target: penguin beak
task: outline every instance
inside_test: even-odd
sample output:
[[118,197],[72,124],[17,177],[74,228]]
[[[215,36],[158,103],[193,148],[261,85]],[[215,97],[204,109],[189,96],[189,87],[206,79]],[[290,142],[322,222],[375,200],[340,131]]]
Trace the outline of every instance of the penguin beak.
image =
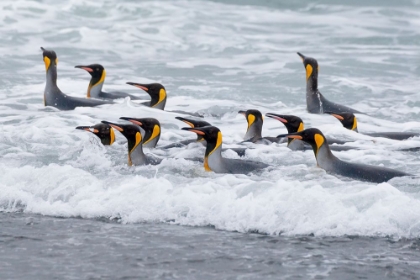
[[145,84],[135,83],[131,82],[127,82],[127,84],[137,87],[147,92],[149,89]]
[[191,127],[193,128],[188,127],[184,127],[184,128],[181,129],[183,130],[190,131],[202,136],[204,136],[206,133],[200,129],[199,128],[195,128]]
[[282,134],[277,136],[278,138],[285,137],[295,139],[303,140],[303,137],[302,137],[300,132],[295,132],[297,133],[286,134]]
[[141,122],[131,118],[127,117],[120,117],[120,119],[129,121],[130,122],[136,125],[141,126],[144,124],[142,123]]
[[119,131],[119,132],[123,132],[124,130],[122,126],[118,124],[116,124],[106,121],[102,121],[102,123],[110,125],[111,127]]
[[77,127],[76,128],[76,129],[88,131],[93,133],[97,133],[100,131],[96,129],[92,126],[79,126]]
[[303,62],[306,57],[302,54],[299,52],[296,53],[301,57],[302,61]]
[[241,114],[245,116],[246,116],[246,111],[241,110],[237,112],[239,113],[237,114]]
[[323,113],[329,114],[333,116],[339,120],[341,121],[344,120],[344,117],[340,115],[333,112],[331,112],[327,111],[329,112],[325,112]]
[[75,68],[79,68],[87,71],[88,72],[92,73],[93,71],[93,69],[89,67],[80,65],[76,65],[78,66],[75,66]]
[[282,115],[279,115],[270,113],[266,113],[266,116],[277,120],[283,123],[288,123],[287,119],[283,118]]

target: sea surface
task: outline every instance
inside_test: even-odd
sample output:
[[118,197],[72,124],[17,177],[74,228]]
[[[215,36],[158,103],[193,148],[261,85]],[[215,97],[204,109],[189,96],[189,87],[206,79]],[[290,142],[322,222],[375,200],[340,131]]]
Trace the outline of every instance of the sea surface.
[[[75,126],[96,124],[103,120],[118,122],[119,117],[156,117],[162,124],[161,146],[196,137],[193,133],[180,130],[186,125],[174,118],[179,115],[169,110],[203,113],[205,120],[222,129],[224,147],[238,147],[247,129],[246,119],[237,111],[249,109],[300,116],[308,127],[316,127],[331,137],[350,140],[359,149],[334,153],[345,161],[384,166],[420,175],[419,151],[405,152],[399,150],[420,146],[420,136],[402,142],[373,137],[346,130],[333,116],[307,114],[305,99],[305,71],[297,52],[317,59],[320,66],[319,89],[328,99],[367,113],[358,115],[359,132],[404,131],[420,132],[420,1],[385,1],[294,1],[222,0],[218,1],[50,0],[1,0],[0,9],[0,279],[420,279],[420,178],[396,178],[381,184],[367,183],[329,174],[318,168],[312,151],[292,152],[283,144],[253,145],[244,158],[270,164],[268,169],[248,175],[230,175],[205,172],[201,164],[183,159],[203,155],[203,147],[197,144],[165,151],[158,149],[147,151],[165,159],[157,166],[127,167],[127,140],[117,132],[115,144],[105,148],[93,134],[77,130]],[[40,47],[56,51],[58,58],[58,87],[71,96],[86,96],[90,75],[74,65],[100,63],[108,71],[104,89],[124,91],[149,99],[148,94],[125,82],[162,83],[168,91],[167,112],[140,106],[127,98],[105,106],[64,111],[44,106],[45,69]],[[287,131],[276,119],[264,118],[263,136],[276,136]],[[239,158],[231,149],[223,156]]]

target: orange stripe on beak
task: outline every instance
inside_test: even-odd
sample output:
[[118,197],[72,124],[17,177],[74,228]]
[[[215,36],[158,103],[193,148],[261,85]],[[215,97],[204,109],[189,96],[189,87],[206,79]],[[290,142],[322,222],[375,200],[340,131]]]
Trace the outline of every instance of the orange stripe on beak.
[[93,69],[88,67],[81,67],[81,69],[83,69],[89,72],[93,72]]
[[132,85],[136,87],[137,87],[145,91],[148,91],[148,88],[146,87],[134,84]]
[[340,120],[344,120],[345,119],[341,116],[336,114],[330,114]]
[[298,135],[287,135],[288,138],[290,138],[302,140],[302,136]]
[[142,123],[136,120],[127,120],[134,124],[141,126],[142,126]]
[[120,127],[116,125],[110,124],[109,123],[110,126],[117,130],[121,132],[123,131],[123,128]]
[[205,133],[199,130],[191,129],[193,130],[188,130],[194,132],[197,134],[201,135],[205,135]]

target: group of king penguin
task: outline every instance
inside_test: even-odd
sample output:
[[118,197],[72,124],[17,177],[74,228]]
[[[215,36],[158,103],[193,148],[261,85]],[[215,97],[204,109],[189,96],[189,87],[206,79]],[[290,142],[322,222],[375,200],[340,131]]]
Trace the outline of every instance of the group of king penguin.
[[[226,158],[222,156],[222,133],[220,129],[201,119],[180,117],[175,117],[189,126],[181,129],[197,134],[196,138],[161,147],[157,146],[161,133],[161,126],[159,120],[152,118],[120,117],[126,123],[115,123],[106,121],[90,126],[79,126],[75,129],[88,131],[97,136],[103,145],[112,145],[115,140],[115,130],[119,132],[127,139],[128,155],[128,166],[157,165],[163,160],[151,154],[145,154],[143,148],[153,149],[157,148],[166,149],[185,146],[193,142],[200,142],[205,148],[204,158],[195,158],[190,160],[200,161],[206,171],[218,173],[246,174],[267,168],[269,164],[247,160]],[[384,167],[347,162],[339,159],[333,154],[331,150],[340,151],[357,148],[341,145],[347,142],[327,137],[317,128],[305,128],[302,119],[297,116],[272,113],[266,113],[267,117],[280,121],[286,128],[289,133],[272,137],[262,137],[263,116],[259,110],[251,109],[237,112],[244,115],[248,125],[244,142],[251,142],[257,144],[283,143],[293,151],[313,150],[318,166],[327,172],[359,180],[378,183],[385,182],[395,177],[408,176],[415,176],[404,172]],[[106,104],[112,104],[114,100],[128,97],[134,101],[142,98],[123,92],[107,92],[101,91],[107,74],[104,68],[101,64],[82,65],[74,66],[88,72],[91,76],[86,98],[73,97],[63,93],[57,86],[57,54],[52,50],[41,48],[46,71],[46,85],[44,93],[44,105],[56,107],[61,110],[71,110],[77,107],[91,107]],[[364,114],[356,110],[327,100],[318,89],[318,75],[319,69],[317,60],[297,52],[302,60],[306,73],[306,99],[308,112],[316,114],[328,114],[338,119],[346,129],[358,132],[357,121],[354,114]],[[126,83],[147,92],[152,100],[139,104],[160,110],[165,110],[167,96],[165,87],[159,83],[145,84],[129,82]],[[365,133],[373,137],[383,137],[396,140],[403,140],[420,135],[412,132]],[[250,147],[232,148],[239,156],[243,156]],[[194,113],[190,116],[203,117]]]

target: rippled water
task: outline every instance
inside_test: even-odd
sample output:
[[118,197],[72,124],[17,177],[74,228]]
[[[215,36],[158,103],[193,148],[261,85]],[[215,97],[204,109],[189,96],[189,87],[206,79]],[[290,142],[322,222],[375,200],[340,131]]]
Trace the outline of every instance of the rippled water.
[[[55,257],[43,255],[36,246],[55,248],[55,241],[65,253],[75,246],[72,242],[60,243],[61,237],[80,242],[82,248],[99,253],[90,259],[92,266],[83,268],[81,277],[74,276],[74,270],[81,269],[87,261],[80,258],[82,251],[72,251],[69,268],[52,275],[58,278],[123,278],[125,273],[105,269],[100,274],[93,269],[124,260],[95,247],[85,236],[84,225],[92,225],[93,240],[114,246],[117,253],[132,260],[137,253],[143,255],[136,263],[146,266],[150,257],[158,268],[174,272],[177,262],[155,261],[170,248],[188,259],[200,259],[181,245],[190,240],[202,240],[202,245],[193,247],[200,252],[209,249],[203,255],[203,264],[184,262],[182,268],[200,270],[199,275],[209,278],[219,277],[239,277],[249,267],[274,259],[271,267],[263,267],[244,277],[265,279],[282,275],[287,278],[334,278],[351,279],[365,276],[370,279],[389,277],[416,279],[420,225],[420,204],[419,179],[397,178],[382,184],[365,183],[327,174],[317,166],[312,152],[293,152],[282,145],[257,146],[245,157],[273,165],[260,174],[246,175],[224,175],[205,172],[201,165],[182,159],[204,153],[200,146],[152,152],[166,159],[159,166],[127,168],[125,137],[117,133],[117,143],[105,149],[93,135],[73,129],[79,125],[92,125],[102,120],[117,121],[120,116],[157,117],[162,124],[161,146],[195,136],[179,129],[185,125],[174,119],[177,114],[137,106],[128,100],[97,108],[78,108],[73,111],[61,111],[43,106],[42,97],[45,84],[45,71],[40,47],[56,50],[58,57],[58,84],[63,92],[76,96],[85,96],[90,75],[73,66],[82,64],[101,63],[108,70],[104,90],[115,89],[148,97],[124,82],[161,82],[168,91],[167,109],[204,113],[207,121],[222,129],[224,146],[241,142],[247,126],[245,118],[236,111],[253,108],[259,111],[299,115],[308,127],[318,127],[326,134],[336,137],[357,140],[352,145],[362,149],[335,153],[340,159],[390,167],[415,174],[419,173],[419,152],[401,152],[397,149],[420,146],[419,137],[400,142],[379,138],[375,139],[346,130],[332,116],[307,114],[305,102],[305,72],[297,51],[317,59],[320,66],[319,89],[327,98],[367,113],[359,116],[359,131],[420,131],[418,90],[420,30],[420,3],[415,1],[384,1],[338,4],[333,1],[308,2],[266,1],[104,1],[72,0],[60,3],[56,1],[17,1],[5,0],[0,2],[0,54],[0,83],[1,132],[0,137],[0,211],[2,252],[1,263],[8,268],[5,278],[33,278],[35,274],[16,274],[16,258],[25,266],[40,261],[35,268],[42,270],[54,263]],[[274,136],[287,131],[278,121],[265,118],[263,135]],[[317,258],[304,259],[306,251],[315,246],[322,257],[321,265]],[[146,272],[145,277],[174,278],[176,274],[165,274],[153,269]],[[289,259],[297,241],[301,247],[295,256],[306,260],[297,264]],[[22,221],[38,219],[40,227],[28,226],[22,231]],[[19,250],[26,250],[34,259],[24,260]],[[227,150],[226,157],[237,158],[235,153]],[[40,239],[29,246],[26,238]],[[248,259],[239,260],[246,248]],[[125,247],[113,242],[117,237]],[[141,250],[146,239],[151,243]],[[118,264],[123,270],[130,265]],[[286,269],[276,261],[288,264]],[[142,271],[141,266],[129,271]],[[166,232],[174,233],[170,239]]]

